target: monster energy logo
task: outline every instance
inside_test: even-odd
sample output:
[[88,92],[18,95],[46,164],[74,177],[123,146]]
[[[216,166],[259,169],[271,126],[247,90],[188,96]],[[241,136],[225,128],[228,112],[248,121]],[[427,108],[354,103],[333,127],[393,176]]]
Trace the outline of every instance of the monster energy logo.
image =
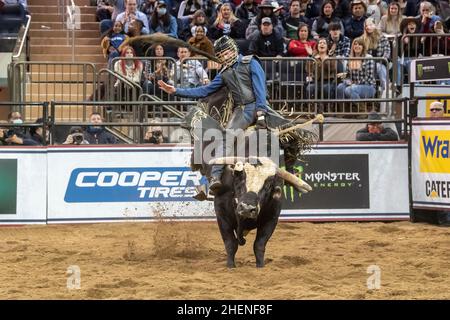
[[[300,199],[302,197],[302,193],[295,191],[293,186],[290,186],[284,185],[283,191],[284,189],[284,195],[285,199],[289,200],[292,202],[294,202],[295,197],[294,196],[296,193]],[[299,175],[299,180],[302,179],[303,167],[304,166],[294,166],[294,172]],[[285,169],[285,167],[282,167],[282,169]]]

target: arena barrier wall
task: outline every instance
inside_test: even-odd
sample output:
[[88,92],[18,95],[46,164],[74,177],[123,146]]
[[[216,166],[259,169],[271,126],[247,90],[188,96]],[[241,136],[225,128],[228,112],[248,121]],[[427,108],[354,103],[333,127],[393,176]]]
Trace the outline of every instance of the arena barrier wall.
[[0,224],[45,224],[47,221],[47,150],[44,148],[0,148]]
[[[2,223],[61,223],[131,221],[146,221],[164,218],[191,220],[215,220],[212,201],[198,202],[190,197],[195,193],[194,187],[207,181],[198,174],[190,171],[189,166],[191,147],[187,146],[102,146],[52,147],[29,150],[21,148],[0,148],[0,160],[17,159],[17,202],[23,202],[22,214],[1,216]],[[306,162],[298,164],[297,169],[301,171],[303,179],[313,186],[314,191],[302,196],[287,185],[284,190],[285,198],[280,220],[303,221],[328,221],[409,220],[408,156],[407,143],[361,143],[337,144],[329,143],[319,145],[305,157]],[[6,185],[2,179],[1,183],[2,189]]]
[[[414,87],[414,93],[416,97],[426,97],[449,96],[450,86],[442,85],[417,85],[417,83]],[[435,99],[424,99],[418,100],[417,111],[417,116],[422,118],[425,117],[430,117],[429,111],[429,107],[432,102],[437,100]],[[450,100],[444,99],[439,100],[447,106],[444,115],[446,117],[450,117]],[[409,85],[404,85],[402,97],[410,98],[410,89]]]
[[413,207],[419,209],[439,209],[446,210],[450,209],[450,164],[449,155],[450,133],[450,119],[438,119],[434,120],[416,119],[412,123],[412,187]]

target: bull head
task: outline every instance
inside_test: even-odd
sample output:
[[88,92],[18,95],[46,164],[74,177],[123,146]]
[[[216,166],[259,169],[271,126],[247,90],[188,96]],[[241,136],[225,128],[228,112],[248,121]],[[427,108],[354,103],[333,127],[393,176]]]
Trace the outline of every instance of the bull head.
[[235,192],[237,204],[236,210],[238,215],[244,218],[257,219],[260,209],[259,204],[265,199],[259,199],[259,197],[272,197],[278,200],[281,198],[281,189],[278,185],[270,189],[271,195],[266,192],[270,190],[265,190],[265,184],[267,179],[279,177],[293,186],[300,192],[306,193],[312,190],[309,185],[298,177],[277,166],[271,159],[264,157],[251,157],[247,158],[239,157],[223,157],[214,159],[209,162],[210,165],[231,165],[238,182],[235,186]]

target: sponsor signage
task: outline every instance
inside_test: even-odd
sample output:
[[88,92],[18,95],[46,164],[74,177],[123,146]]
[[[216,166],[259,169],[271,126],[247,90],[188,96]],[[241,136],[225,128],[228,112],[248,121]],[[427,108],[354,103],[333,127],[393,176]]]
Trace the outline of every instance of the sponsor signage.
[[445,80],[450,79],[450,57],[433,57],[431,58],[415,59],[411,61],[411,69],[410,82],[432,81],[441,80]]
[[450,141],[450,130],[420,130],[420,172],[437,173],[450,173],[449,145]]
[[412,182],[413,206],[423,208],[440,208],[445,209],[450,208],[450,161],[449,157],[450,139],[450,130],[448,130],[450,123],[448,120],[421,120],[413,122],[412,151]]
[[123,202],[176,201],[196,201],[192,198],[197,194],[196,187],[206,183],[206,178],[202,177],[199,172],[192,172],[189,168],[181,167],[160,168],[156,167],[148,168],[134,168],[77,168],[71,172],[64,199],[67,203],[98,202]]
[[302,194],[294,191],[293,187],[285,186],[285,201],[283,204],[283,209],[291,209],[295,208],[308,209],[353,209],[370,208],[369,191],[369,163],[367,154],[341,154],[337,155],[308,155],[304,157],[305,161],[296,166],[303,180],[312,186],[313,191],[306,194]]
[[17,159],[0,159],[0,214],[17,214]]

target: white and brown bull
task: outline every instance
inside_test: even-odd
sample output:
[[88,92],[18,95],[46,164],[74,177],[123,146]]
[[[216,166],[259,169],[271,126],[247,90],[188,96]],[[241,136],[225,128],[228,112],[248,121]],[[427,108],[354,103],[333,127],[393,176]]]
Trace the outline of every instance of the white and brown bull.
[[227,165],[222,176],[223,191],[214,197],[214,206],[218,224],[227,254],[227,267],[231,268],[235,267],[235,255],[239,245],[245,245],[244,237],[251,230],[256,229],[256,238],[253,246],[257,267],[264,267],[264,257],[266,245],[275,230],[281,210],[283,182],[293,185],[298,191],[305,193],[311,190],[311,187],[296,176],[280,168],[269,158],[255,157],[246,158],[230,157],[224,157],[211,160],[209,164],[222,164]]

